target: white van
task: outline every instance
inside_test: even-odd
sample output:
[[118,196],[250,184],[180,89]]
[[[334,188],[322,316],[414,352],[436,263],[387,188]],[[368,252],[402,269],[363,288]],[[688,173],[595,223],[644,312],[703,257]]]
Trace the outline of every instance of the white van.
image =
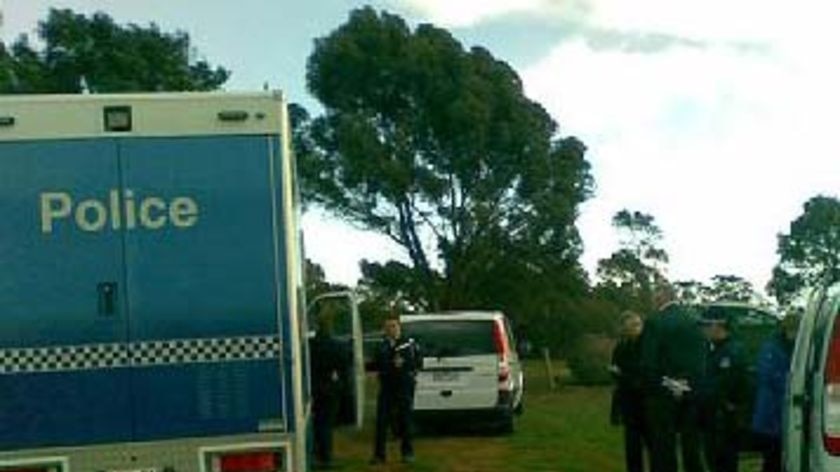
[[488,426],[503,433],[511,433],[514,428],[514,414],[521,412],[524,380],[522,367],[517,354],[515,340],[507,317],[499,312],[477,312],[407,315],[401,317],[404,334],[418,341],[424,365],[418,374],[414,405],[415,417],[420,423],[442,419],[450,424],[455,421]]
[[786,393],[784,416],[784,471],[789,472],[825,472],[840,471],[840,284],[813,296],[800,325],[791,365],[788,389]]

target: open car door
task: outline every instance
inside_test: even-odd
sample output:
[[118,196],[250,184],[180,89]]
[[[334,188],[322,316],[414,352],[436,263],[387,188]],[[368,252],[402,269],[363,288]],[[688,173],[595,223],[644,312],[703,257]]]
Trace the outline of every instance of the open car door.
[[[363,335],[356,294],[351,291],[325,293],[315,297],[309,305],[308,311],[309,317],[309,327],[317,326],[319,317],[330,317],[333,335],[341,344],[346,355],[350,358],[349,367],[340,380],[341,388],[336,424],[338,426],[354,426],[358,429],[362,429],[364,414],[365,373],[363,355]],[[314,337],[314,330],[309,337]]]

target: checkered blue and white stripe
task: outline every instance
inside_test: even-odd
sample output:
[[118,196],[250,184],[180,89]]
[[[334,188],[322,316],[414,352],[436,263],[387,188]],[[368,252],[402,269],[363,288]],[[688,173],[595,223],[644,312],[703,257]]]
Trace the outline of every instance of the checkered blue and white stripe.
[[258,360],[270,359],[279,357],[280,347],[279,338],[271,336],[256,336],[258,337],[216,338],[154,341],[138,343],[132,345],[131,357],[132,365],[141,366],[194,363]]
[[0,349],[0,374],[42,373],[171,365],[228,362],[275,359],[280,357],[281,342],[278,336],[249,336],[245,337],[205,338],[149,341],[130,343],[118,343]]

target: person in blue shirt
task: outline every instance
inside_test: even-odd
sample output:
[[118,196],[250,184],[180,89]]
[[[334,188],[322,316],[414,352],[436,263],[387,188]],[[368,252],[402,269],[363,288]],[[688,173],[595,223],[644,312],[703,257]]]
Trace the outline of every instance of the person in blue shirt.
[[798,328],[798,315],[789,313],[780,323],[779,329],[762,345],[757,363],[757,387],[752,426],[763,455],[763,463],[762,472],[781,472],[781,442],[783,405],[792,353]]

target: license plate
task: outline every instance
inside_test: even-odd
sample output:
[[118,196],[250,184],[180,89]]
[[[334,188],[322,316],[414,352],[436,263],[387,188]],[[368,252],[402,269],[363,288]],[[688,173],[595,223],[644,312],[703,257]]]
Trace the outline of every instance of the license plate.
[[459,373],[452,371],[441,371],[437,372],[432,372],[432,380],[436,382],[454,382],[459,380]]

